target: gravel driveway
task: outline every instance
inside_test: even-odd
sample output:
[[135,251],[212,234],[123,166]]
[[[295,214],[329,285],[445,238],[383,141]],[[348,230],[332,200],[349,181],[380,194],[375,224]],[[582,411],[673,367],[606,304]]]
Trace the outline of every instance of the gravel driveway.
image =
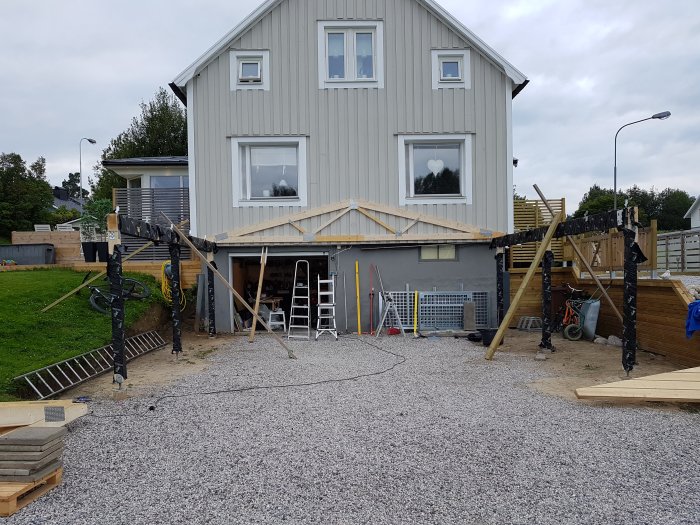
[[[92,404],[95,415],[128,414],[124,417],[84,417],[71,425],[66,447],[64,481],[59,487],[4,522],[8,524],[133,524],[335,523],[624,524],[696,524],[700,522],[700,455],[698,449],[700,414],[654,407],[618,407],[565,400],[532,391],[526,383],[547,376],[532,357],[498,354],[494,363],[483,360],[484,348],[461,340],[381,338],[379,344],[388,354],[354,338],[292,343],[299,359],[291,362],[270,338],[259,338],[255,345],[240,340],[212,355],[213,366],[206,372],[154,393],[154,397]],[[376,372],[395,366],[385,373],[359,379],[201,396],[198,392],[334,380]]]

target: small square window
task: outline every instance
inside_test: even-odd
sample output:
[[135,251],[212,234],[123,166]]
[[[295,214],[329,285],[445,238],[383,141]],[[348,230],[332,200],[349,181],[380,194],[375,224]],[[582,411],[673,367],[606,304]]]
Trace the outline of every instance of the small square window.
[[471,89],[470,68],[470,57],[469,50],[465,49],[449,49],[441,50],[435,49],[431,51],[432,67],[432,90],[449,89]]
[[266,91],[270,89],[270,58],[268,50],[230,50],[230,88],[232,91],[245,90],[264,90]]
[[261,60],[253,60],[241,59],[239,63],[239,75],[238,82],[245,83],[251,82],[260,83],[262,82]]
[[457,82],[461,81],[461,61],[453,58],[442,58],[440,61],[440,81],[445,82]]

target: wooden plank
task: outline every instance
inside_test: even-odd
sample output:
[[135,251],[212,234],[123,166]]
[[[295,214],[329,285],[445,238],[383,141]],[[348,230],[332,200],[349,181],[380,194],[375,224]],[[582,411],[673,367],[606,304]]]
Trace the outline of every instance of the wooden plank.
[[[52,400],[50,401],[31,401],[9,402],[0,403],[0,427],[12,427],[32,425],[35,424],[39,426],[62,426],[88,413],[88,408],[86,404],[80,403],[73,403],[69,400]],[[44,419],[44,409],[47,407],[56,407],[63,408],[65,415],[65,421],[59,422],[46,423]]]
[[334,223],[352,210],[352,208],[348,207],[329,219],[314,230],[313,234],[318,234],[323,230]]
[[357,211],[377,224],[381,226],[385,229],[392,234],[396,235],[396,230],[382,221],[380,219],[369,213],[360,207],[358,206]]
[[60,484],[62,477],[63,470],[60,466],[57,470],[34,482],[25,483],[11,482],[0,482],[0,516],[6,517],[11,515],[43,495]]
[[251,330],[249,336],[249,342],[253,342],[254,340],[257,322],[256,319],[259,313],[260,302],[265,270],[267,259],[268,250],[265,246],[262,250],[260,261],[259,280],[256,295],[255,307],[254,308],[255,314],[252,321],[252,325]]
[[505,331],[508,327],[514,315],[519,303],[543,256],[546,249],[553,237],[557,227],[561,221],[562,215],[559,211],[555,216],[543,239],[539,249],[535,257],[532,261],[531,265],[520,286],[513,301],[500,325],[496,334],[487,350],[485,358],[490,361],[503,338]]
[[700,391],[676,390],[662,390],[658,389],[646,390],[639,390],[620,388],[610,388],[602,391],[593,386],[589,388],[580,388],[576,390],[576,396],[580,399],[615,400],[621,401],[628,400],[661,401],[662,402],[673,402],[700,403]]

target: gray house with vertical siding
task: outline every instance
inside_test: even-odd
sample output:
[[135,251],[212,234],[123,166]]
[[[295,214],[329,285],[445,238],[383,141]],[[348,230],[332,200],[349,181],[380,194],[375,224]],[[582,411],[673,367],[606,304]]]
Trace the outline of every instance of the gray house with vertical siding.
[[[478,293],[485,299],[478,321],[481,325],[495,323],[495,267],[488,243],[492,236],[512,231],[512,100],[528,82],[524,75],[432,0],[268,0],[185,70],[170,85],[188,109],[188,160],[191,233],[218,242],[217,265],[240,291],[257,279],[260,248],[267,245],[270,263],[265,273],[266,293],[282,298],[291,291],[294,262],[300,258],[312,262],[312,287],[317,274],[335,276],[339,330],[356,331],[355,260],[359,263],[360,297],[363,331],[369,328],[370,287],[379,288],[372,265],[379,267],[386,290],[403,291]],[[233,329],[232,311],[240,309],[231,296],[228,301],[218,301],[220,329]],[[377,298],[372,309],[376,326]],[[219,298],[229,293],[222,285]]]

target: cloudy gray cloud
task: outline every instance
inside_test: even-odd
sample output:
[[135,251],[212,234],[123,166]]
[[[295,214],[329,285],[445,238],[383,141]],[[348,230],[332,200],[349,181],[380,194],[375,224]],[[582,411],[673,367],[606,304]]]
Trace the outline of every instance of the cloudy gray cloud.
[[[649,121],[622,130],[618,142],[619,185],[625,188],[635,183],[645,188],[679,187],[696,196],[700,191],[700,178],[694,173],[700,162],[700,112],[695,98],[700,91],[700,17],[695,0],[618,0],[614,2],[598,0],[442,0],[443,6],[528,76],[531,84],[514,100],[514,152],[521,162],[514,175],[519,192],[534,198],[533,183],[537,183],[549,197],[566,197],[569,211],[574,211],[581,196],[594,183],[612,187],[614,133],[620,125],[668,109],[674,114],[668,121]],[[258,5],[259,0],[149,1],[122,0],[118,2],[4,0],[0,20],[0,86],[0,151],[20,153],[29,163],[40,155],[46,156],[50,180],[58,185],[69,171],[77,171],[80,137],[95,137],[98,146],[83,143],[83,172],[86,176],[111,138],[127,128],[141,101],[148,101],[159,86],[164,86]]]

